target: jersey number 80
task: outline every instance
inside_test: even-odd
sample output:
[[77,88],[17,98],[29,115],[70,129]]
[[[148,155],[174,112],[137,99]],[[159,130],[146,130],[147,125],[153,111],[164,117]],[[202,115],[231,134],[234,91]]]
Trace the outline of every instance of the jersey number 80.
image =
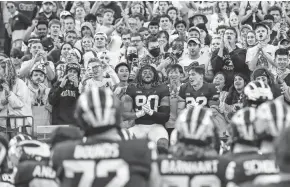
[[149,104],[151,109],[157,112],[158,105],[159,101],[159,96],[157,95],[150,95],[147,97],[144,95],[138,95],[135,97],[135,101],[137,108],[134,110],[138,111],[141,110],[141,107],[146,104],[148,103]]

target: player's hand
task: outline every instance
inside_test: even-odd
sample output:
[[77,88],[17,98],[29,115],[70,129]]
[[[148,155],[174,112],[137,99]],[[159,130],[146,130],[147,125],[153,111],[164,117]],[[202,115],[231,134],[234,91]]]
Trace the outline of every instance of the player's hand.
[[141,111],[136,112],[136,117],[138,118],[142,117],[146,114],[144,110],[139,110]]
[[8,92],[9,94],[10,90],[10,89],[7,83],[3,83],[2,85],[3,89],[4,90]]
[[78,88],[79,83],[78,78],[77,76],[73,76],[72,75],[71,80],[76,88]]
[[63,78],[62,83],[61,81],[60,87],[63,88],[66,84],[68,80],[68,75],[65,75]]
[[2,100],[1,101],[2,106],[4,106],[8,104],[8,99],[7,98]]
[[165,68],[166,67],[171,63],[171,59],[168,57],[165,59],[161,59],[161,63],[164,64]]
[[151,109],[150,104],[146,103],[148,104],[146,104],[142,106],[142,111],[143,109],[145,113],[151,116],[152,116],[154,111]]
[[36,20],[35,18],[32,22],[32,24],[34,27],[37,26],[38,22],[37,18]]
[[117,87],[114,91],[114,95],[117,95],[121,93],[122,89],[121,87]]
[[187,109],[194,108],[194,105],[192,104],[187,104],[186,107]]

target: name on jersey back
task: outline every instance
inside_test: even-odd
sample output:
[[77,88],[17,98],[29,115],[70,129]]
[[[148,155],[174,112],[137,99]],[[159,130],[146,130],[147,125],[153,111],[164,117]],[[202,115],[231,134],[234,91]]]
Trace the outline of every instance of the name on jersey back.
[[191,161],[171,160],[162,160],[161,163],[161,173],[164,174],[170,173],[175,174],[194,174],[213,173],[217,173],[219,161],[217,160],[196,161]]
[[119,145],[116,143],[99,143],[101,144],[87,145],[78,145],[75,147],[74,154],[74,158],[79,159],[91,159],[110,158],[114,158],[119,157]]

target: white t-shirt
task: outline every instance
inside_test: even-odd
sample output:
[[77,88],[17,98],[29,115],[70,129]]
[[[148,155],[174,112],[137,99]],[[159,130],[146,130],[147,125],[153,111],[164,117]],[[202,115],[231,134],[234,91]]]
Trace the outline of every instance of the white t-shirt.
[[[275,69],[268,61],[267,62],[263,56],[262,58],[259,54],[257,65],[256,63],[256,67],[264,67],[268,68],[271,72],[275,74]],[[247,51],[246,58],[246,62],[249,63],[252,61],[256,54],[258,50],[258,46],[254,46],[254,47],[248,49]],[[266,53],[267,53],[271,56],[271,60],[274,61],[275,56],[275,52],[278,48],[277,46],[273,46],[273,45],[268,44],[263,48]]]
[[205,65],[204,66],[205,70],[205,74],[209,73],[207,72],[213,69],[212,68],[210,61],[210,56],[205,53],[202,56],[201,54],[199,58],[194,60],[190,59],[189,55],[184,56],[184,58],[183,59],[179,61],[179,65],[181,65],[182,66],[184,70],[186,70],[188,66],[194,62],[198,62],[199,66]]

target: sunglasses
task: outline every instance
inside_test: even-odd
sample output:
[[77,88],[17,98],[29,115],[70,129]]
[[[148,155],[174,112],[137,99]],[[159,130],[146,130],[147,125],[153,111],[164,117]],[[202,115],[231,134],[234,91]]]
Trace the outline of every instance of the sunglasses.
[[103,38],[96,38],[94,39],[98,41],[99,40],[103,41],[105,39]]
[[15,6],[7,6],[7,9],[11,9],[15,8]]

